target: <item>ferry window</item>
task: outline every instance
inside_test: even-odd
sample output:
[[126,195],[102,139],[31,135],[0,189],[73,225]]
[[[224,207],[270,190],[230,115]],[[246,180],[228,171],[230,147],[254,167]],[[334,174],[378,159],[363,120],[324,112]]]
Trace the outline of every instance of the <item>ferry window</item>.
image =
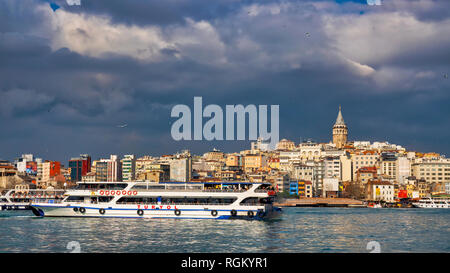
[[178,185],[168,185],[168,189],[173,190],[184,190],[185,188],[185,187],[183,184],[182,186]]
[[175,197],[172,198],[168,197],[164,197],[161,199],[161,203],[166,204],[230,204],[234,202],[238,198],[212,198],[210,197],[206,198],[202,198],[198,197],[198,198],[193,197],[189,198],[187,197],[183,198]]
[[101,202],[109,202],[115,197],[111,196],[100,196],[99,198],[98,196],[98,201]]
[[67,200],[65,201],[84,201],[84,197],[80,196],[69,196]]
[[150,185],[149,184],[148,189],[153,190],[162,190],[160,189],[164,190],[165,189],[165,185]]
[[107,189],[120,190],[126,188],[127,184],[107,184]]
[[157,202],[157,197],[123,197],[119,199],[117,203],[137,203],[152,204],[156,204]]
[[147,189],[147,185],[135,185],[131,188],[134,189]]
[[240,202],[241,206],[243,204],[257,204],[258,202],[258,197],[249,197],[247,198],[246,198],[242,201]]

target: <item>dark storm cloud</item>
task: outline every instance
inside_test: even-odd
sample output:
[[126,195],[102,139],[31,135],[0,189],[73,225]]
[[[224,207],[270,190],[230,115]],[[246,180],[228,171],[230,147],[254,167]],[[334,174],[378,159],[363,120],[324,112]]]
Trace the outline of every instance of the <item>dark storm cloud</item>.
[[[358,3],[343,3],[336,5],[331,1],[296,2],[256,1],[82,1],[82,6],[69,6],[60,1],[61,8],[53,14],[46,1],[4,1],[1,5],[0,29],[0,91],[1,101],[0,122],[7,130],[1,134],[0,157],[11,159],[23,153],[32,152],[45,158],[66,161],[69,157],[91,152],[94,158],[111,154],[168,154],[187,147],[199,154],[215,147],[231,151],[250,147],[247,141],[227,142],[174,142],[170,136],[170,108],[176,104],[193,105],[193,96],[203,96],[203,104],[246,104],[280,105],[280,137],[297,141],[309,138],[326,142],[330,140],[331,128],[336,117],[338,105],[342,104],[344,117],[350,129],[350,139],[388,141],[413,149],[450,153],[449,107],[449,80],[442,78],[442,72],[450,70],[447,48],[450,44],[444,33],[449,29],[448,17],[429,7],[427,13],[421,13],[418,4],[393,6],[387,3],[378,10]],[[135,42],[109,36],[93,27],[96,23],[99,30],[103,25],[129,33],[136,31],[141,36],[157,25],[159,33],[154,59],[144,58],[133,46]],[[394,10],[413,14],[417,22],[405,17],[410,29],[394,29],[393,34],[382,35],[390,22],[385,21],[373,31],[359,31],[357,35],[350,26],[355,22],[368,25],[390,19]],[[62,32],[69,13],[75,15],[106,16],[110,21],[93,21],[92,25],[74,25],[73,30]],[[395,46],[378,48],[360,46],[347,50],[351,44],[361,43],[373,35],[384,45],[398,43],[399,51]],[[413,35],[415,31],[423,31],[424,25],[430,43]],[[432,6],[443,8],[446,2],[436,0]],[[401,39],[400,34],[409,37],[408,44]],[[103,45],[102,34],[111,42]],[[127,123],[128,127],[120,128],[116,126]],[[360,16],[360,9],[368,12]],[[83,17],[69,17],[77,20]]]

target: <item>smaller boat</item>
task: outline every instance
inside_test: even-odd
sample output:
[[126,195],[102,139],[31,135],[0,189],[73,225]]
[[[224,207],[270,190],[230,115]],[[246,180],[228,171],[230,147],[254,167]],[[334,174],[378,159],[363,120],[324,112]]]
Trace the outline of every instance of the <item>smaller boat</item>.
[[372,202],[368,203],[367,207],[372,208],[382,208],[382,207],[379,203],[375,203]]

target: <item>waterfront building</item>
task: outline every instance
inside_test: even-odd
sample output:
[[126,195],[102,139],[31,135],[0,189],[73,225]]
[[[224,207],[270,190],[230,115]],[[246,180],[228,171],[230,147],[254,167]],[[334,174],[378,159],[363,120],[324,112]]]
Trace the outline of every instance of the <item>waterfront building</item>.
[[374,201],[378,201],[393,202],[394,200],[394,185],[387,181],[377,180],[372,180],[374,181],[369,181],[366,185],[366,199],[369,200]]
[[291,177],[298,180],[305,180],[313,182],[313,196],[321,196],[322,192],[323,182],[325,169],[323,160],[318,161],[308,161],[302,164],[294,164],[292,174],[291,172]]
[[297,181],[291,181],[289,184],[289,194],[292,195],[296,195],[300,198],[311,198],[313,193],[312,186],[312,182],[310,181],[303,180],[299,180]]
[[42,180],[43,182],[47,182],[51,180],[53,178],[61,173],[61,166],[60,162],[56,161],[47,161],[42,164]]
[[110,155],[110,159],[105,160],[103,160],[107,162],[107,182],[115,182],[122,181],[122,165],[117,155]]
[[121,161],[122,167],[122,180],[125,182],[130,182],[135,180],[135,174],[136,164],[136,160],[134,155],[124,155],[124,157]]
[[334,198],[339,196],[339,180],[336,178],[324,178],[323,181],[323,187],[322,196],[325,198]]
[[117,182],[122,181],[122,164],[117,155],[110,155],[110,159],[101,159],[95,162],[95,181],[100,182]]
[[292,171],[292,166],[295,164],[300,164],[302,163],[301,152],[299,151],[280,151],[279,155],[280,165],[280,170],[287,171]]
[[348,129],[344,121],[341,111],[341,106],[339,106],[339,110],[337,118],[332,131],[333,138],[333,142],[336,146],[336,147],[340,149],[344,147],[347,142],[348,130]]
[[79,156],[81,157],[75,158],[71,158],[69,161],[69,167],[71,171],[70,176],[70,178],[72,182],[76,182],[81,181],[83,175],[87,175],[86,174],[91,171],[91,158],[88,154],[83,154]]
[[272,168],[273,169],[280,169],[280,159],[277,157],[273,157],[269,158],[267,162],[268,162],[268,167]]
[[335,178],[342,179],[341,169],[342,169],[340,157],[338,156],[328,156],[324,158],[324,166],[325,170],[324,174],[324,178]]
[[377,178],[377,169],[374,165],[373,167],[363,167],[359,169],[358,170],[356,174],[356,180],[359,184],[364,185],[368,183],[368,182]]
[[307,141],[299,144],[297,148],[299,150],[300,154],[300,158],[301,162],[311,161],[311,160],[315,161],[319,161],[320,160],[322,155],[323,147],[321,144],[316,143],[312,141]]
[[18,172],[25,173],[27,169],[27,163],[29,162],[33,162],[33,154],[22,154],[22,156],[18,159],[16,160],[15,164]]
[[390,180],[396,180],[398,172],[397,173],[398,168],[397,163],[398,165],[397,157],[395,153],[382,153],[381,156],[380,160],[380,164],[381,174],[388,176]]
[[108,175],[108,163],[105,161],[97,161],[95,165],[95,181],[100,182],[102,182],[107,181]]
[[10,188],[12,184],[12,182],[11,178],[15,176],[18,172],[16,168],[12,166],[8,165],[1,165],[0,168],[0,188],[4,189],[6,188]]
[[95,173],[92,171],[86,174],[87,175],[82,176],[82,182],[96,182],[96,173]]
[[140,173],[137,177],[138,180],[146,181],[159,182],[165,182],[170,180],[170,164],[165,164],[154,162],[153,164],[149,165],[148,169],[143,172]]
[[142,173],[147,172],[145,171],[151,170],[150,165],[157,161],[157,159],[153,157],[149,156],[143,156],[145,157],[141,157],[136,160],[135,173],[136,177],[137,177]]
[[444,183],[445,187],[445,192],[446,194],[450,194],[450,182],[446,182]]
[[345,155],[340,156],[341,168],[341,181],[353,181],[352,161],[350,154],[347,154]]
[[12,166],[11,162],[7,160],[0,159],[0,166]]
[[290,176],[287,172],[279,171],[275,171],[266,177],[266,181],[271,182],[277,192],[282,192],[289,191]]
[[377,166],[379,163],[380,156],[377,151],[369,150],[368,151],[356,152],[351,156],[353,168],[353,178],[356,178],[357,172],[360,168]]
[[230,167],[234,167],[243,166],[241,165],[240,164],[241,160],[240,159],[241,156],[238,154],[229,154],[231,155],[227,155],[226,160],[226,166]]
[[423,179],[427,181],[427,183],[431,183],[450,182],[450,159],[438,158],[429,159],[427,158],[421,158],[423,159],[418,159],[411,165],[412,175],[419,179]]
[[397,158],[397,162],[396,163],[397,167],[396,172],[397,170],[396,177],[396,181],[401,184],[405,184],[406,183],[406,179],[411,176],[411,162],[406,156],[402,156]]
[[225,158],[225,154],[222,152],[214,148],[213,150],[204,154],[203,157],[206,160],[221,161]]
[[43,162],[42,158],[36,158],[35,160],[37,167],[37,172],[36,177],[37,175],[38,179],[42,179]]
[[192,176],[192,160],[189,156],[188,158],[183,158],[173,159],[170,163],[170,180],[173,181],[187,182],[191,180]]
[[246,155],[244,161],[244,166],[245,172],[253,172],[260,168],[268,166],[267,165],[267,159],[265,155],[257,154],[259,155]]

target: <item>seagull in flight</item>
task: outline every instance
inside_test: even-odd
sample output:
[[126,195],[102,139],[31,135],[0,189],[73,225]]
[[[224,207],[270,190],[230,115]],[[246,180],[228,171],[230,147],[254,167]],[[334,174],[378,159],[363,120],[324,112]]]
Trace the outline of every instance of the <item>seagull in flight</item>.
[[124,128],[128,126],[128,124],[125,124],[121,125],[117,125],[118,128]]

